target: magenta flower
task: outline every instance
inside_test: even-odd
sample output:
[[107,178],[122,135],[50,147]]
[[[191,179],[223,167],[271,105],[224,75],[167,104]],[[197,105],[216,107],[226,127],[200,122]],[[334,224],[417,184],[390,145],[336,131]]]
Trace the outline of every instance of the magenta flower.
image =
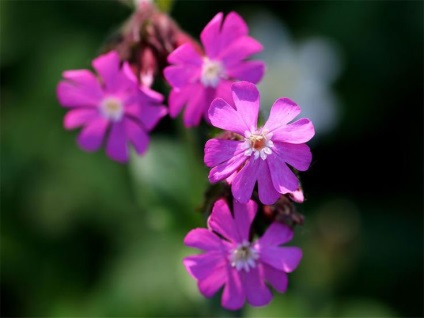
[[159,120],[167,114],[167,109],[162,105],[163,97],[159,94],[145,87],[139,88],[135,76],[126,62],[121,69],[119,55],[113,51],[93,59],[93,66],[100,78],[88,70],[70,70],[63,73],[64,80],[59,83],[57,89],[58,100],[63,106],[70,109],[63,120],[65,129],[83,128],[77,140],[80,147],[87,151],[95,151],[100,148],[104,140],[106,140],[106,152],[111,159],[121,162],[126,162],[129,156],[128,143],[132,144],[138,154],[143,154],[147,149],[149,138],[147,132],[153,129]]
[[256,83],[262,78],[264,71],[264,63],[259,61],[245,61],[249,56],[262,50],[262,45],[248,35],[248,27],[242,18],[236,12],[230,12],[223,22],[223,13],[218,13],[201,32],[201,41],[205,50],[205,55],[201,54],[191,43],[182,44],[168,56],[168,61],[171,65],[164,70],[164,76],[172,87],[169,99],[170,116],[175,118],[186,104],[183,120],[186,127],[191,127],[199,124],[202,116],[207,120],[207,111],[213,99],[219,97],[227,99],[231,94],[231,83],[237,80],[243,80]]
[[225,200],[218,200],[215,204],[208,222],[209,229],[198,228],[189,232],[185,238],[184,243],[188,246],[204,250],[203,254],[186,257],[183,262],[190,275],[197,280],[199,290],[206,297],[212,297],[223,285],[222,306],[228,309],[235,310],[241,308],[246,300],[253,306],[262,306],[268,304],[272,298],[272,294],[266,285],[266,281],[279,292],[286,292],[288,281],[286,273],[291,272],[297,267],[302,257],[302,249],[295,247],[280,247],[279,245],[289,242],[293,236],[293,231],[286,225],[275,222],[270,225],[262,237],[252,243],[249,239],[250,228],[257,211],[257,204],[252,200],[245,204],[241,204],[234,200],[234,219]]
[[257,182],[260,201],[265,204],[274,204],[281,194],[291,193],[296,191],[299,187],[299,181],[287,164],[301,171],[307,170],[312,160],[312,156],[309,147],[304,143],[310,140],[314,134],[314,128],[310,120],[303,118],[293,123],[287,124],[300,113],[300,109],[294,102],[287,98],[281,98],[275,101],[272,107],[269,118],[263,127],[258,128],[257,123],[259,107],[259,93],[255,85],[247,82],[239,82],[232,85],[232,98],[236,107],[231,106],[228,102],[218,97],[213,101],[209,110],[209,117],[211,124],[219,128],[233,132],[240,135],[240,140],[210,139],[206,142],[204,160],[206,165],[211,168],[209,180],[213,183],[223,180],[231,176],[232,192],[235,199],[242,203],[247,203]]

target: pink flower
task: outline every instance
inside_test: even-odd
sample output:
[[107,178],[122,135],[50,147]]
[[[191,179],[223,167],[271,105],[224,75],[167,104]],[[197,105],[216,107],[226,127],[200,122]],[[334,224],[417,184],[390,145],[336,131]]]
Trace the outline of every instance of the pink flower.
[[211,139],[206,142],[204,160],[206,165],[211,168],[209,176],[210,182],[214,183],[227,178],[231,176],[232,192],[235,199],[242,203],[246,203],[250,199],[256,182],[258,183],[258,192],[260,201],[265,204],[274,204],[281,194],[292,193],[299,189],[299,181],[287,164],[301,171],[307,170],[312,160],[312,156],[309,147],[304,143],[310,140],[314,134],[314,128],[310,120],[303,118],[293,123],[287,124],[300,113],[300,109],[294,102],[287,98],[279,98],[273,105],[268,120],[262,128],[257,128],[257,122],[259,107],[259,93],[255,85],[247,82],[239,82],[232,85],[232,97],[234,101],[235,107],[231,106],[228,102],[218,97],[213,101],[209,110],[209,118],[212,125],[222,129],[231,131],[240,135],[240,140]]
[[297,267],[302,257],[302,249],[295,247],[280,247],[279,245],[289,242],[293,236],[293,231],[286,225],[275,222],[270,225],[262,237],[252,243],[249,239],[250,228],[257,211],[257,206],[254,201],[250,201],[246,204],[241,204],[234,200],[234,219],[225,200],[218,200],[215,204],[208,222],[209,229],[198,228],[189,232],[185,238],[184,243],[188,246],[204,250],[203,254],[186,257],[183,262],[190,275],[197,280],[199,290],[206,297],[212,297],[223,285],[222,306],[228,309],[235,310],[241,308],[246,300],[253,306],[262,306],[267,304],[272,300],[272,295],[265,283],[266,281],[279,292],[286,292],[288,281],[286,273],[291,272]]
[[94,151],[98,150],[106,138],[106,152],[111,159],[121,162],[126,162],[129,156],[128,143],[132,144],[138,154],[143,154],[147,149],[149,138],[147,132],[153,129],[157,123],[167,112],[166,108],[162,105],[163,97],[159,94],[145,87],[140,88],[135,77],[126,62],[120,69],[120,60],[117,52],[113,51],[93,59],[93,66],[100,78],[88,70],[70,70],[63,73],[64,80],[59,83],[57,89],[58,100],[63,106],[70,109],[63,120],[65,129],[83,128],[77,140],[80,147],[87,151]]
[[193,44],[187,43],[180,46],[169,55],[168,62],[173,65],[166,67],[163,74],[172,87],[169,99],[170,115],[175,118],[186,104],[183,121],[186,127],[198,126],[203,115],[207,121],[207,111],[212,101],[216,96],[228,99],[231,93],[230,89],[231,83],[237,80],[243,80],[256,83],[262,78],[264,71],[264,63],[259,61],[245,61],[249,56],[262,50],[262,45],[248,35],[248,27],[241,17],[236,12],[230,12],[223,22],[223,13],[218,13],[201,32],[201,41],[205,50],[205,55],[200,54]]

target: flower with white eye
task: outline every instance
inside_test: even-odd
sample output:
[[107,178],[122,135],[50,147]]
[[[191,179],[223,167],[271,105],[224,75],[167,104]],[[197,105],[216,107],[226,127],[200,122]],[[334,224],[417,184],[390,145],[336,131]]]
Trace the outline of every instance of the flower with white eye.
[[65,107],[70,109],[64,120],[65,129],[83,128],[78,137],[78,143],[81,148],[87,151],[95,151],[100,148],[105,141],[107,155],[114,160],[125,163],[129,157],[129,144],[133,145],[138,154],[143,154],[147,149],[149,139],[148,132],[153,129],[160,119],[167,114],[167,109],[162,103],[163,97],[149,88],[139,86],[128,64],[124,63],[122,67],[119,55],[115,50],[97,57],[93,61],[93,66],[99,75],[97,76],[88,70],[70,70],[63,73],[64,79],[57,85],[57,94],[59,102]]
[[273,154],[271,149],[275,146],[271,139],[273,134],[269,132],[265,129],[259,131],[255,130],[251,131],[245,131],[245,141],[242,148],[246,149],[245,154],[246,156],[250,156],[254,153],[254,159],[258,159],[260,155],[262,161],[266,159],[268,155]]
[[211,168],[209,175],[209,181],[214,183],[231,177],[231,187],[234,198],[242,203],[246,203],[251,197],[254,188],[257,182],[258,193],[260,201],[267,205],[275,203],[281,194],[294,193],[299,189],[299,182],[297,177],[287,164],[302,172],[308,169],[312,159],[312,155],[309,148],[305,143],[313,137],[315,132],[312,122],[308,119],[302,118],[294,122],[290,123],[301,111],[298,105],[288,98],[280,98],[275,101],[271,109],[270,115],[263,127],[257,127],[257,122],[259,110],[259,92],[254,84],[247,82],[237,82],[232,85],[232,92],[234,107],[226,100],[218,98],[213,101],[209,110],[209,120],[213,126],[233,133],[239,136],[238,140],[219,139],[215,138],[208,140],[205,146],[204,163]]
[[197,282],[200,292],[206,297],[211,297],[223,287],[221,302],[224,308],[232,310],[240,309],[246,301],[253,306],[262,306],[268,304],[273,297],[265,282],[269,283],[275,290],[282,293],[286,291],[288,282],[287,274],[296,269],[302,257],[302,250],[297,247],[280,246],[292,240],[293,232],[289,226],[278,222],[273,222],[266,230],[262,236],[255,240],[249,238],[250,230],[258,208],[256,203],[251,200],[244,204],[234,201],[232,214],[226,201],[220,198],[214,205],[208,221],[208,229],[198,228],[191,231],[187,234],[184,240],[185,245],[203,250],[205,253],[185,257],[183,262],[188,272]]
[[176,117],[185,106],[183,121],[186,127],[198,126],[203,116],[206,121],[208,109],[213,99],[219,97],[226,98],[231,95],[231,84],[239,80],[257,83],[263,76],[265,66],[263,62],[246,60],[252,55],[262,50],[262,45],[254,39],[248,35],[248,27],[242,18],[235,12],[230,12],[225,18],[222,12],[216,15],[206,26],[203,30],[200,37],[204,52],[200,52],[190,43],[185,43],[174,50],[168,57],[169,66],[164,69],[164,76],[172,87],[169,97],[169,109],[171,117]]

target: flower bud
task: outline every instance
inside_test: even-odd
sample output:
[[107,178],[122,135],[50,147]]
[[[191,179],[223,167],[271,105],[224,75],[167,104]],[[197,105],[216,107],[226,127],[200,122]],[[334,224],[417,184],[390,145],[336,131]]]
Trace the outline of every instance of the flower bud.
[[139,1],[134,12],[115,35],[111,37],[104,47],[104,51],[115,50],[118,52],[122,60],[128,61],[137,76],[140,83],[145,86],[151,86],[156,76],[161,76],[164,68],[168,65],[167,59],[168,55],[180,45],[190,42],[196,47],[200,47],[187,33],[183,32],[174,20],[166,13],[162,12],[150,1]]

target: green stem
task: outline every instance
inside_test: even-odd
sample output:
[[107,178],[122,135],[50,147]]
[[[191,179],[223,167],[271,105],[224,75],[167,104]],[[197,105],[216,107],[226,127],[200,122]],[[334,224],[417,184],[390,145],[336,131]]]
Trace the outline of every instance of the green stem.
[[157,6],[162,12],[169,13],[172,9],[174,2],[174,0],[156,0],[154,1]]

